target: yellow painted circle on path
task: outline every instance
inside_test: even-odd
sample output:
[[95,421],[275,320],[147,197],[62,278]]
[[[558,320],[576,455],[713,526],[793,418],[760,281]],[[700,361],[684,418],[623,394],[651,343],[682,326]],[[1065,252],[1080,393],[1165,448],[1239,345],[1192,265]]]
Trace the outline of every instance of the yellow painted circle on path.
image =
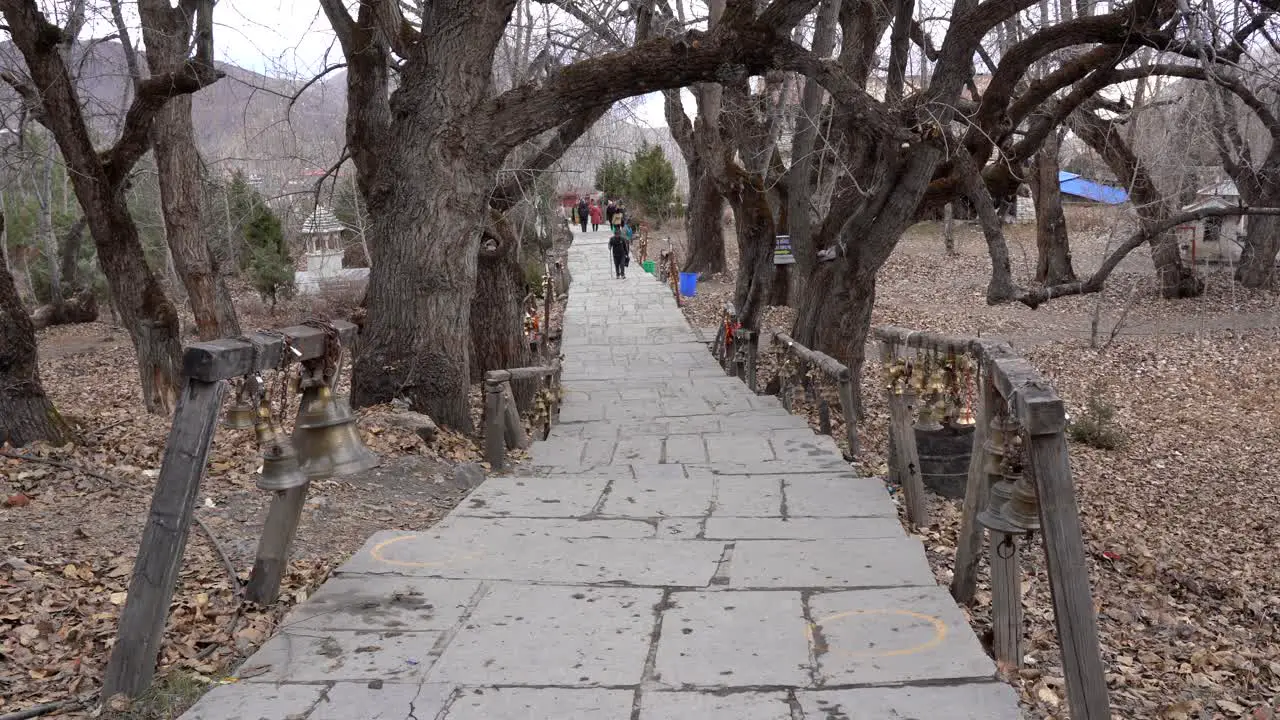
[[927,641],[908,647],[891,650],[849,651],[828,649],[827,653],[859,657],[898,657],[916,654],[937,648],[945,640],[948,631],[944,622],[936,616],[903,609],[867,609],[841,612],[821,618],[806,626],[806,636],[812,643],[814,625],[819,627],[844,618],[861,615],[895,615],[922,621],[932,626],[932,635]]
[[370,552],[371,557],[380,562],[399,567],[425,568],[432,567],[443,567],[457,561],[474,559],[483,553],[477,552],[469,553],[446,560],[426,562],[412,561],[391,559],[385,556],[384,551],[389,547],[400,542],[418,538],[419,534],[408,534],[385,540],[376,544]]

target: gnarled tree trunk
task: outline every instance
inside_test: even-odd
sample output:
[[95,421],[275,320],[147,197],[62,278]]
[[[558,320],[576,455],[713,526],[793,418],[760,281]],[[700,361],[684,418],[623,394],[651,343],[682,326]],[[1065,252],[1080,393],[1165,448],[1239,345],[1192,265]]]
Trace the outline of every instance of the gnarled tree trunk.
[[847,273],[842,262],[826,262],[817,265],[805,288],[792,331],[792,337],[802,345],[826,353],[848,366],[854,379],[853,387],[855,408],[861,413],[861,399],[860,380],[866,356],[865,346],[870,336],[871,320],[875,299],[875,273]]
[[773,256],[775,232],[774,218],[767,192],[758,176],[752,175],[731,164],[728,171],[732,179],[733,190],[731,198],[735,215],[735,225],[740,257],[735,289],[734,305],[738,313],[738,321],[747,329],[758,330],[762,311],[769,301],[774,278]]
[[[1235,273],[1236,280],[1243,286],[1258,289],[1270,289],[1275,287],[1276,273],[1275,266],[1277,254],[1280,250],[1280,216],[1255,215],[1248,218],[1246,235],[1243,240],[1240,260]],[[1236,182],[1242,199],[1248,205],[1258,207],[1280,207],[1280,140],[1273,140],[1273,145],[1257,172],[1239,173]]]
[[[0,264],[0,447],[7,442],[18,447],[37,440],[43,440],[56,444],[64,444],[71,431],[45,393],[39,374],[35,329],[19,297],[11,274],[5,264]],[[0,228],[4,218],[0,215]]]
[[1043,284],[1052,285],[1073,281],[1077,279],[1072,265],[1068,232],[1062,202],[1059,180],[1059,134],[1053,131],[1046,139],[1043,148],[1036,154],[1031,181],[1037,226],[1037,266],[1035,280]]
[[706,165],[695,155],[687,164],[690,186],[689,199],[685,221],[688,253],[683,270],[710,274],[722,272],[726,269],[726,258],[722,212],[723,199],[717,187],[716,179],[710,174]]
[[[372,224],[372,262],[367,315],[354,368],[352,402],[358,406],[374,404],[404,395],[418,409],[442,424],[456,429],[471,429],[469,402],[471,307],[475,291],[480,240],[479,225],[484,220],[497,162],[486,168],[469,147],[427,141],[435,133],[414,126],[395,139],[399,151],[384,157],[385,177],[416,178],[415,183],[383,181],[370,201]],[[443,232],[455,239],[449,242],[422,242],[430,234]],[[432,123],[426,118],[404,124]]]
[[[488,371],[528,366],[532,359],[523,331],[524,310],[522,302],[527,292],[524,274],[519,262],[519,240],[505,217],[493,210],[490,225],[481,244],[474,297],[472,301],[470,322],[472,383],[480,382]],[[515,382],[512,387],[521,406],[525,406],[532,396],[532,383]]]

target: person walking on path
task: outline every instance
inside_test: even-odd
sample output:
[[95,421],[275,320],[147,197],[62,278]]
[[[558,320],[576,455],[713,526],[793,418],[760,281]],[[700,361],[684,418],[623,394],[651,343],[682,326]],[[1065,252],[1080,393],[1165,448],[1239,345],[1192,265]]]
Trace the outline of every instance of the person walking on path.
[[610,199],[607,204],[605,211],[604,219],[610,226],[611,231],[616,230],[613,224],[613,218],[616,211],[616,205],[613,199]]
[[589,219],[589,206],[586,198],[581,198],[577,206],[578,212],[578,220],[580,224],[582,232],[586,232]]
[[590,219],[592,226],[592,231],[598,231],[600,225],[602,220],[602,212],[600,206],[593,200],[590,205],[589,210]]
[[625,271],[629,258],[629,248],[626,240],[616,229],[609,241],[609,248],[613,259],[615,274],[615,278],[625,278]]

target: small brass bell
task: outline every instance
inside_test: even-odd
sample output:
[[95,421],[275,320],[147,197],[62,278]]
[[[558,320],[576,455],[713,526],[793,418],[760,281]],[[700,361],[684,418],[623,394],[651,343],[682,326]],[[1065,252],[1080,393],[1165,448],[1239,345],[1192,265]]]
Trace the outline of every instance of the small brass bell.
[[978,513],[977,520],[981,525],[993,531],[1011,534],[1020,534],[1026,530],[1015,525],[1006,517],[1005,513],[1013,493],[1013,484],[1007,481],[993,482],[990,488],[987,507]]
[[223,427],[231,429],[249,429],[255,427],[255,418],[256,414],[253,406],[251,403],[238,399],[228,408],[224,419],[222,423]]
[[264,399],[259,408],[255,428],[258,443],[262,450],[263,460],[262,468],[257,480],[257,485],[260,489],[268,491],[283,491],[306,485],[310,481],[299,469],[297,454],[290,439],[284,435],[270,418],[270,407]]
[[301,458],[300,468],[308,478],[315,479],[355,473],[377,466],[380,461],[378,456],[366,448],[357,431],[354,416],[346,402],[333,397],[329,387],[323,384],[317,384],[304,389],[293,437]]

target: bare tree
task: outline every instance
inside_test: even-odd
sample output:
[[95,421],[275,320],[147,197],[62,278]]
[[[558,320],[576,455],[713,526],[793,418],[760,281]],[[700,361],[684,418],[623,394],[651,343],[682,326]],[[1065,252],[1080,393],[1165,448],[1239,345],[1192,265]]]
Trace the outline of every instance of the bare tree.
[[[168,412],[176,398],[180,349],[180,330],[176,311],[145,260],[136,225],[128,210],[123,190],[133,165],[150,147],[150,134],[157,115],[169,99],[196,91],[221,77],[213,65],[211,36],[198,44],[196,53],[175,70],[142,81],[127,112],[120,138],[103,152],[96,148],[74,83],[61,49],[76,39],[48,21],[35,0],[0,0],[0,11],[6,19],[10,36],[25,60],[29,81],[10,75],[3,78],[19,92],[35,118],[50,130],[59,146],[92,235],[121,320],[129,331],[137,353],[144,403],[150,412]],[[202,0],[190,8],[202,16],[201,27],[211,28],[212,1]]]
[[[157,113],[152,132],[166,236],[175,271],[186,291],[199,337],[204,340],[235,336],[240,332],[236,313],[222,272],[201,231],[201,202],[202,196],[201,163],[194,133],[191,95],[183,94],[171,98]],[[168,0],[139,0],[138,6],[148,69],[153,77],[180,71],[187,60],[194,33],[197,56],[212,56],[212,12],[199,13],[199,0],[185,0],[172,7]],[[112,0],[112,7],[136,89],[143,81],[135,50],[127,41],[128,36],[119,7],[120,0]],[[199,20],[201,27],[192,27]]]
[[[64,443],[71,431],[44,391],[39,372],[35,330],[27,311],[18,295],[12,276],[7,266],[0,265],[0,447],[7,442],[19,446],[38,440],[44,440],[56,444]],[[4,217],[0,213],[0,230],[4,225]]]
[[[644,41],[627,51],[579,61],[500,94],[492,95],[493,60],[516,0],[456,1],[431,3],[419,28],[402,18],[398,5],[386,0],[364,0],[353,17],[338,0],[321,2],[348,59],[348,141],[373,222],[370,233],[371,273],[367,320],[354,370],[352,401],[362,406],[402,395],[446,425],[469,428],[470,317],[483,219],[497,183],[496,175],[510,153],[524,142],[577,119],[584,112],[639,93],[714,79],[728,63],[750,73],[775,63],[774,50],[816,1],[775,1],[758,14],[742,3],[714,30],[675,41],[660,38]],[[401,58],[398,87],[390,93],[388,64],[392,53]]]

